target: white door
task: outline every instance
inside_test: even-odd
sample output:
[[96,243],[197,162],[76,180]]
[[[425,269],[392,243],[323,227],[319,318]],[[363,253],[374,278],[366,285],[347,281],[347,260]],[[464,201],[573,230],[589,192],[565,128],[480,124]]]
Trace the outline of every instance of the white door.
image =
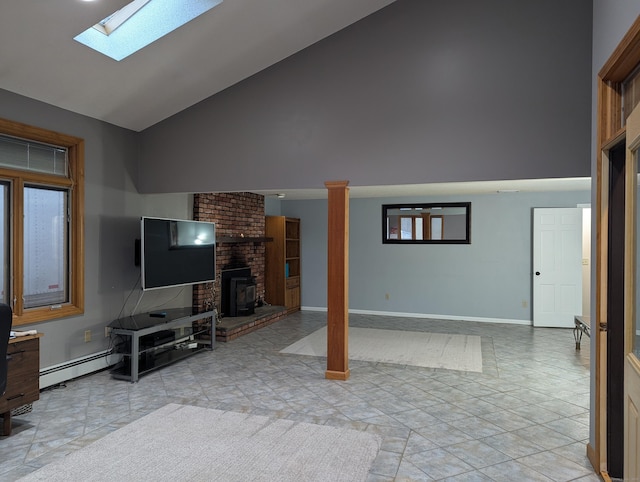
[[574,327],[574,316],[582,314],[582,208],[534,208],[533,213],[533,325],[537,327]]
[[630,300],[625,300],[625,347],[624,382],[624,480],[640,480],[640,324],[637,319],[640,314],[640,298],[637,289],[640,278],[638,250],[640,235],[637,230],[640,225],[636,222],[638,211],[638,176],[638,152],[640,148],[640,107],[636,107],[627,119],[626,138],[627,149],[626,160],[626,183],[625,202],[626,206],[625,235],[625,266],[635,266],[635,269],[625,270],[625,297],[630,296]]

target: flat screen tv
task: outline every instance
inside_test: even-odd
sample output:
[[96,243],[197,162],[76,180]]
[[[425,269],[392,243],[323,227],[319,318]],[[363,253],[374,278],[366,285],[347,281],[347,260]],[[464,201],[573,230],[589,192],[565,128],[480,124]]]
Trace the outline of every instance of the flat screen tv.
[[142,217],[141,222],[140,260],[141,268],[141,285],[143,290],[148,290],[215,281],[215,224],[210,222],[146,217]]

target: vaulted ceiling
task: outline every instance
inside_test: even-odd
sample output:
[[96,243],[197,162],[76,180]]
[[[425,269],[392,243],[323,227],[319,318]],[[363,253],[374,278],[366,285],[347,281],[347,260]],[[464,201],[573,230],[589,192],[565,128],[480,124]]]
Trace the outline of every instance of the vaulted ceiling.
[[73,40],[78,34],[128,3],[131,0],[2,0],[0,7],[0,88],[135,131],[140,131],[256,73],[393,2],[388,0],[228,0],[131,56],[117,62]]
[[[241,81],[390,4],[396,0],[228,0],[157,41],[118,63],[72,39],[78,34],[128,3],[129,0],[2,0],[0,7],[0,88],[134,131],[141,131]],[[589,189],[590,179],[552,180],[552,185],[543,180],[505,181],[494,183],[448,183],[437,185],[386,186],[353,188],[352,195],[359,197],[427,194],[491,192],[504,189],[516,189],[524,191]],[[325,193],[310,190],[289,190],[288,199],[324,197]]]

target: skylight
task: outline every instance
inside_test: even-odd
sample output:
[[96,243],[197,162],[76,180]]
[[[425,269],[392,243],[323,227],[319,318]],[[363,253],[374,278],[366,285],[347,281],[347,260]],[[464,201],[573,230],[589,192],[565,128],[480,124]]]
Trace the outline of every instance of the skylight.
[[97,30],[105,35],[109,35],[136,13],[139,10],[151,0],[135,0],[118,10],[93,26]]
[[223,0],[135,0],[123,8],[95,24],[73,39],[117,61],[125,58],[220,4]]

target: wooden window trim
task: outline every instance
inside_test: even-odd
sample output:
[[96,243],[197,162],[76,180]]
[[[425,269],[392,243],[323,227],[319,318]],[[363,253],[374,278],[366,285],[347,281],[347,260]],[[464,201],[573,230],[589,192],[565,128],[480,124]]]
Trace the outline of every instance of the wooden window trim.
[[[18,326],[76,315],[84,313],[84,139],[0,118],[0,133],[33,141],[64,147],[68,149],[69,178],[46,174],[0,168],[0,177],[10,180],[15,188],[12,192],[12,254],[11,258],[13,277],[11,284],[12,293],[15,297],[13,325]],[[23,283],[23,248],[22,241],[24,225],[22,216],[24,205],[22,190],[25,184],[34,185],[38,184],[70,188],[71,225],[69,235],[69,259],[70,267],[69,292],[70,300],[59,308],[43,307],[24,309],[22,301]]]

